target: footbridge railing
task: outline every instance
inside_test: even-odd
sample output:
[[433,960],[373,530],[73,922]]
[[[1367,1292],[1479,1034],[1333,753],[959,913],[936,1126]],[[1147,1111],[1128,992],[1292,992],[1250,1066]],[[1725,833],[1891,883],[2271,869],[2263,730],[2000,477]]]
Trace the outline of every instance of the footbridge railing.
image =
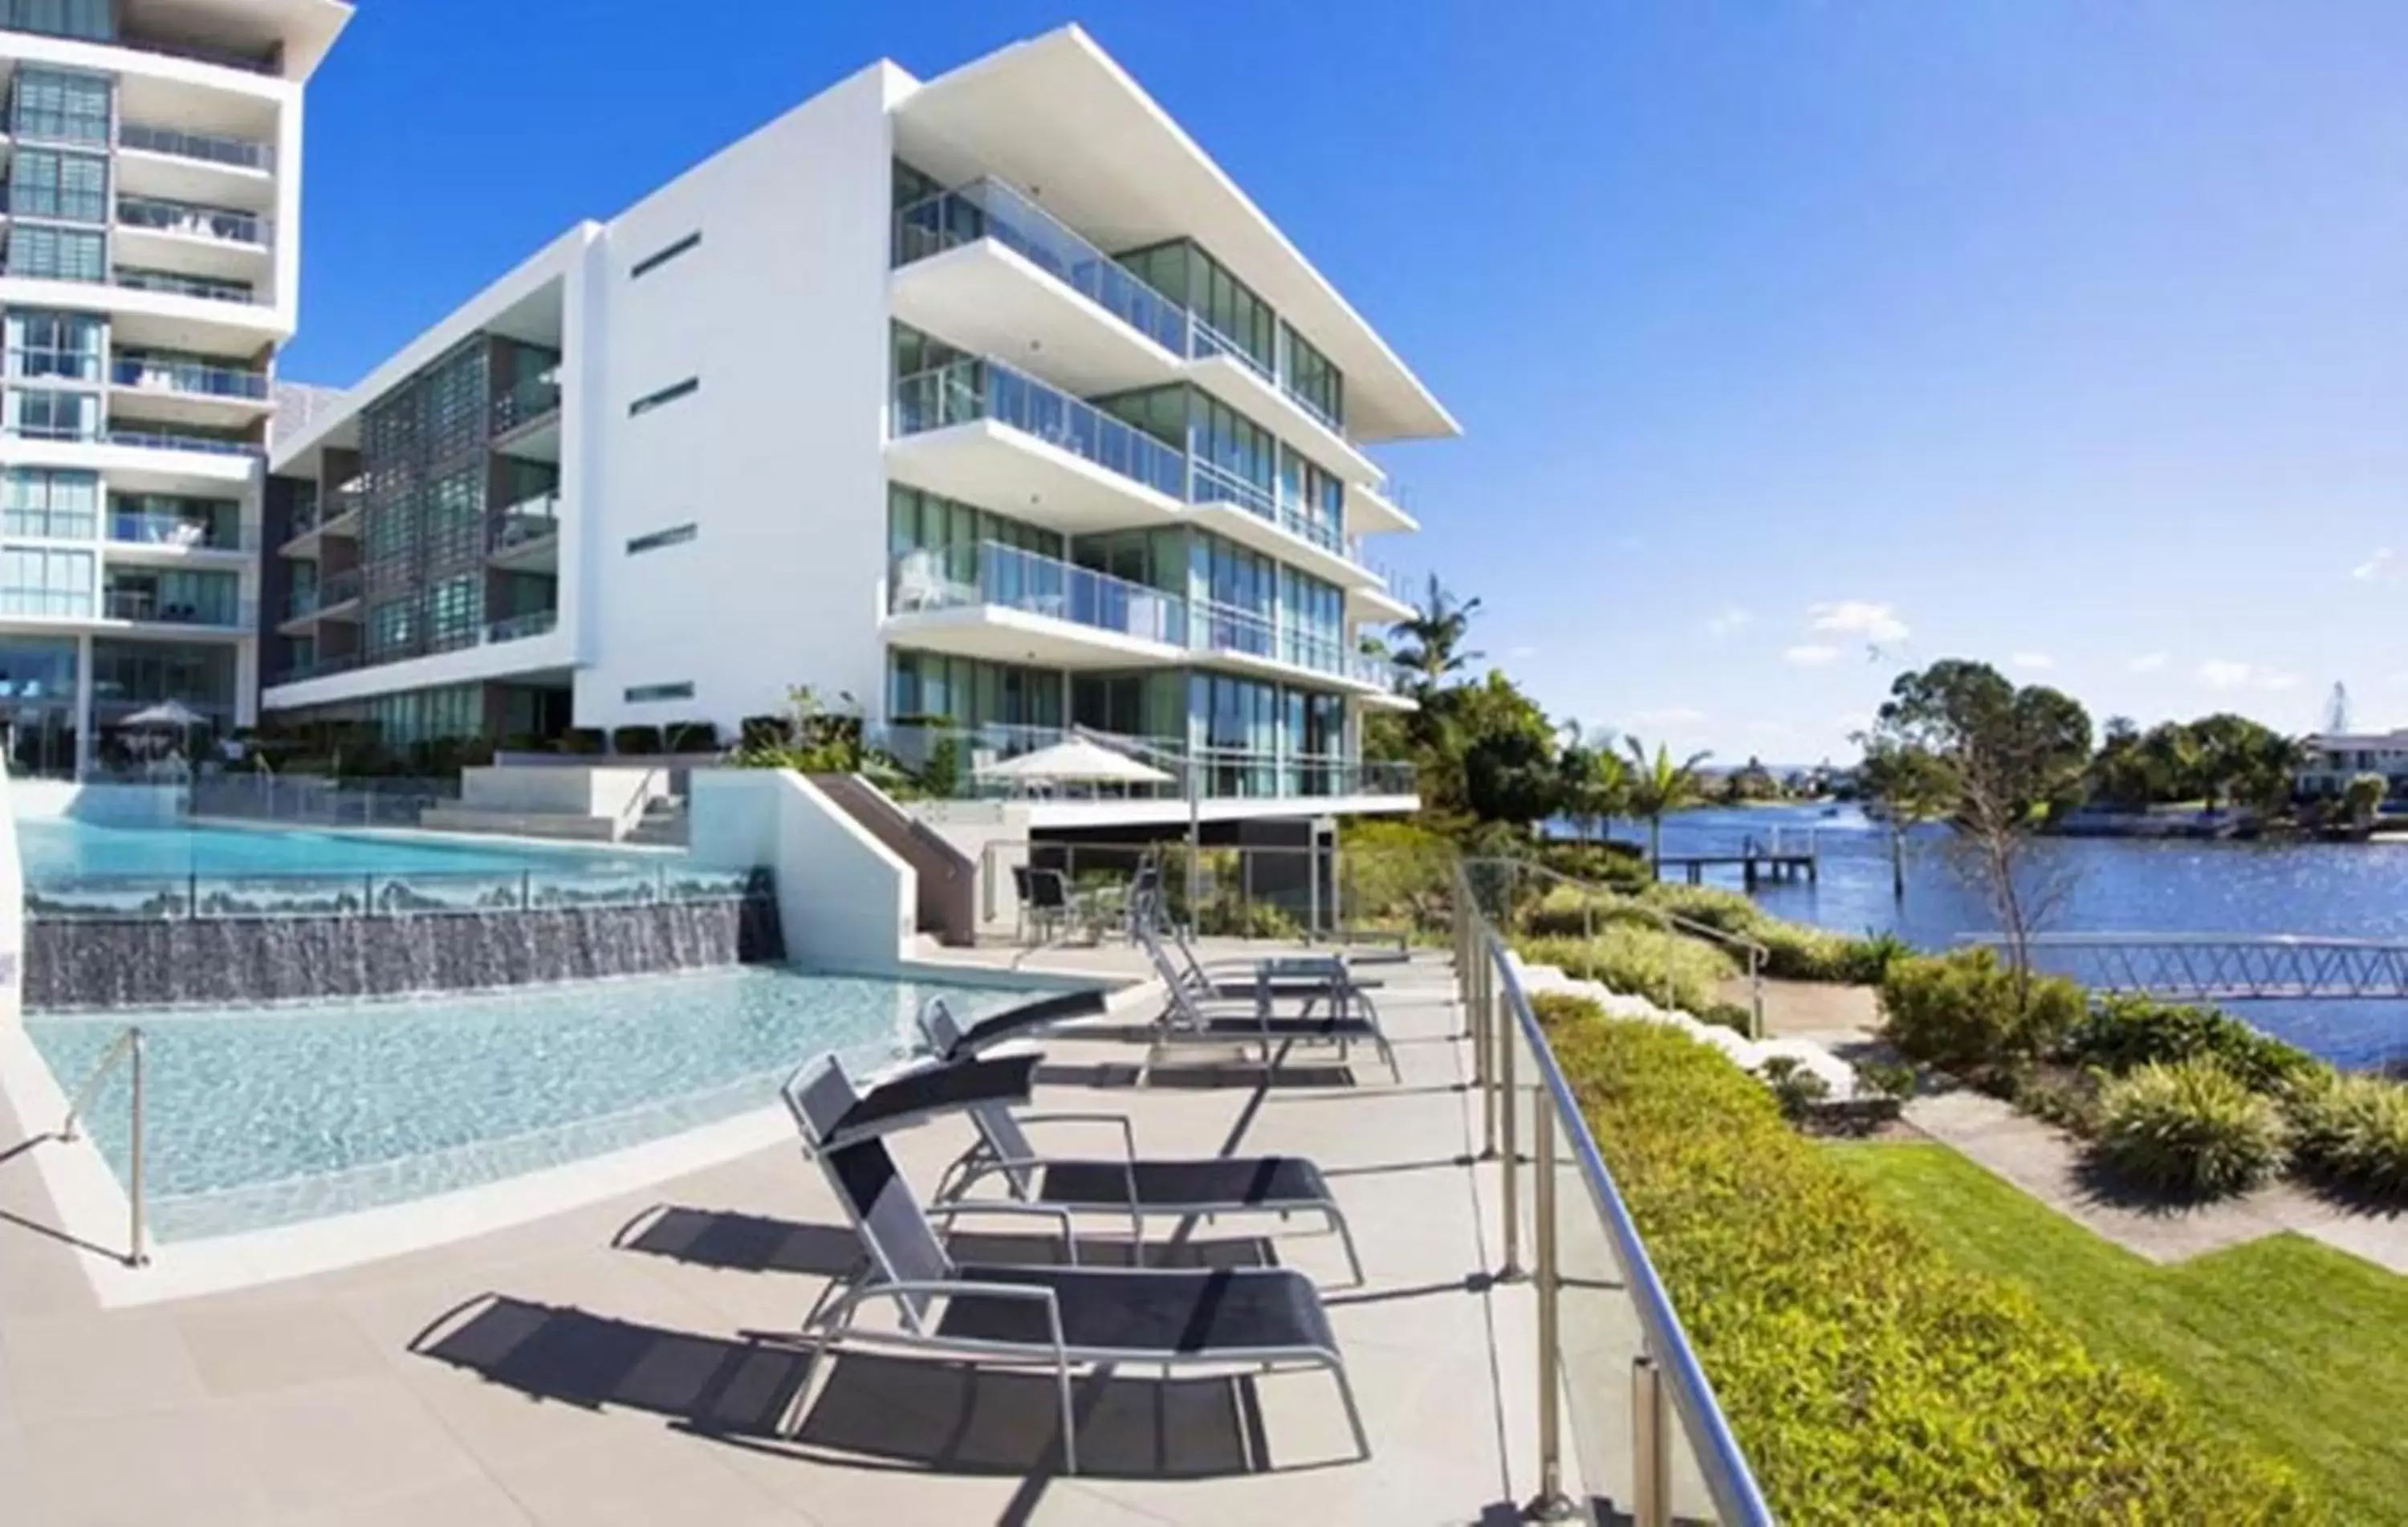
[[[2100,932],[2032,935],[2025,942],[2034,969],[2072,978],[2095,991],[2137,994],[2182,1002],[2287,999],[2341,1000],[2408,1000],[2408,941],[2312,936],[2193,933]],[[1999,935],[1965,935],[1959,942],[2005,950],[2009,942]]]

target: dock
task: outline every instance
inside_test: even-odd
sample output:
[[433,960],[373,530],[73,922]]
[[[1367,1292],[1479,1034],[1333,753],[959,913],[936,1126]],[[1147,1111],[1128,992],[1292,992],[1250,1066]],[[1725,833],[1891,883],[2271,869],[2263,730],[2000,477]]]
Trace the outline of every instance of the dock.
[[1811,830],[1803,834],[1802,846],[1798,834],[1784,835],[1777,828],[1769,840],[1747,837],[1737,851],[1660,855],[1654,868],[1659,881],[1671,870],[1682,871],[1688,885],[1702,885],[1708,869],[1739,869],[1744,888],[1753,892],[1763,882],[1791,883],[1801,879],[1810,886],[1817,883],[1819,849]]

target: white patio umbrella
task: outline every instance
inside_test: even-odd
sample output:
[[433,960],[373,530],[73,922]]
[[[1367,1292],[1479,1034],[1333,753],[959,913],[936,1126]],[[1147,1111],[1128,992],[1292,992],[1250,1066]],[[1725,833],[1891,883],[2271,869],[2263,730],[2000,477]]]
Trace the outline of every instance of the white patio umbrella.
[[204,724],[206,718],[179,701],[170,699],[136,712],[122,719],[117,725],[126,727],[150,727],[186,729]]
[[1011,757],[980,765],[973,771],[979,778],[1002,781],[1137,785],[1170,783],[1172,775],[1080,736]]

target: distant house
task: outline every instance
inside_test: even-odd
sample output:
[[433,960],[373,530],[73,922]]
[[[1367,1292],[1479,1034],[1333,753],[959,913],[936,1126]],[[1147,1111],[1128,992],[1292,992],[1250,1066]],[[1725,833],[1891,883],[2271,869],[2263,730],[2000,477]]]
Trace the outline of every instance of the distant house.
[[2307,758],[2297,778],[2299,794],[2312,795],[2338,795],[2355,775],[2367,772],[2380,773],[2389,781],[2392,795],[2408,792],[2408,728],[2386,733],[2312,735],[2302,741]]

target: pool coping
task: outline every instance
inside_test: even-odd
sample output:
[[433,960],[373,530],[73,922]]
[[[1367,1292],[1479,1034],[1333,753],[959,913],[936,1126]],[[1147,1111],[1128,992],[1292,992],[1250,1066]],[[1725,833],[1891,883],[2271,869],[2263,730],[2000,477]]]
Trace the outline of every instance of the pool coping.
[[[40,1121],[64,1120],[69,1099],[17,1016],[0,1017],[0,1091],[25,1128],[31,1159],[58,1217],[56,1232],[78,1245],[77,1260],[102,1309],[134,1307],[287,1281],[463,1241],[580,1208],[795,1139],[784,1107],[775,1103],[635,1145],[415,1199],[257,1230],[150,1245],[150,1262],[137,1268],[122,1260],[131,1219],[129,1196],[88,1133],[68,1143]],[[882,973],[1023,990],[1090,983],[1106,988],[1107,1013],[1118,1016],[1147,1001],[1158,983],[1130,980],[1125,972],[1063,970],[1019,972],[928,958],[905,962]]]

